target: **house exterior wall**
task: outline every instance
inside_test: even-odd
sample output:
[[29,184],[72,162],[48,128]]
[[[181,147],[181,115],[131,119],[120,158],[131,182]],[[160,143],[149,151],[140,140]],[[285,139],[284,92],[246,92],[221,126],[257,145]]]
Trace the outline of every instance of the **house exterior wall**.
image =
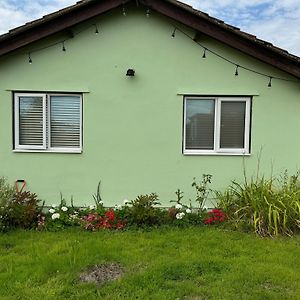
[[[67,51],[62,53],[60,44],[31,54],[33,63],[29,65],[26,53],[33,50],[62,39],[63,34],[35,44],[30,47],[0,59],[0,176],[6,176],[11,183],[18,179],[26,180],[28,189],[36,193],[49,204],[58,203],[60,191],[67,200],[73,195],[76,206],[94,203],[91,195],[95,192],[98,181],[102,180],[102,195],[106,205],[122,204],[123,199],[133,199],[138,194],[154,192],[158,194],[163,205],[169,205],[169,200],[175,198],[175,190],[179,188],[185,192],[185,200],[193,199],[192,181],[194,176],[200,180],[203,173],[213,175],[212,188],[223,189],[234,179],[243,179],[243,165],[249,175],[255,173],[260,155],[260,174],[277,174],[287,169],[292,173],[299,169],[300,155],[299,123],[300,101],[299,97],[300,85],[295,83],[273,80],[272,88],[267,87],[269,79],[243,70],[239,70],[239,76],[234,76],[235,67],[210,53],[202,60],[203,49],[178,31],[175,38],[171,38],[174,22],[152,12],[150,18],[146,17],[144,10],[131,7],[125,17],[118,11],[111,12],[74,29],[75,33],[97,21],[100,34],[95,36],[93,28],[82,32],[66,42]],[[83,92],[83,150],[81,154],[59,153],[17,153],[13,151],[13,101],[12,91],[53,92]],[[252,96],[251,154],[247,156],[215,155],[182,155],[183,113],[183,98],[185,94],[193,95]],[[201,42],[209,48],[241,65],[275,76],[292,78],[288,75],[204,36]],[[127,68],[136,69],[136,75],[133,79],[125,76]],[[185,32],[194,35],[193,31],[182,27]]]

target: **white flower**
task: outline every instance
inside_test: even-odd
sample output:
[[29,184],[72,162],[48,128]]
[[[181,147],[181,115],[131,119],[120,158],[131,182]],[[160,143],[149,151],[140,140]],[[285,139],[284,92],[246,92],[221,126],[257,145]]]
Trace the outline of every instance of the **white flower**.
[[102,205],[103,205],[103,201],[99,201],[99,204]]
[[62,209],[61,210],[65,212],[69,209],[68,208],[64,206],[60,208]]
[[51,214],[55,213],[55,209],[49,209],[49,211]]
[[181,209],[182,207],[182,205],[178,203],[177,203],[175,207],[177,209]]
[[52,208],[56,208],[58,206],[56,204],[52,204]]
[[176,215],[176,219],[182,219],[185,214],[184,212],[180,212],[182,213],[177,213]]
[[124,203],[125,206],[129,204],[130,201],[128,199],[124,199],[123,203]]
[[90,205],[89,208],[91,210],[95,209],[95,205]]
[[191,209],[187,208],[186,211],[187,214],[190,214],[192,212]]
[[122,208],[122,206],[121,205],[117,205],[117,203],[114,207],[115,210],[118,210]]
[[52,218],[53,220],[58,219],[60,218],[60,214],[58,213],[54,213],[52,216]]

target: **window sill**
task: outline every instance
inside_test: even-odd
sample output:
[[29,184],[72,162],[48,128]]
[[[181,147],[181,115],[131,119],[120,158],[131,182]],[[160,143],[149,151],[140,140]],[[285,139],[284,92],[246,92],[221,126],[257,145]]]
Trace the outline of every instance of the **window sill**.
[[67,149],[69,150],[64,149],[58,150],[59,149],[47,150],[38,150],[20,149],[15,149],[14,148],[13,153],[57,153],[74,154],[81,154],[82,152],[82,150],[75,150]]
[[188,156],[251,156],[251,154],[249,153],[229,153],[223,152],[223,153],[201,152],[183,152],[183,155]]

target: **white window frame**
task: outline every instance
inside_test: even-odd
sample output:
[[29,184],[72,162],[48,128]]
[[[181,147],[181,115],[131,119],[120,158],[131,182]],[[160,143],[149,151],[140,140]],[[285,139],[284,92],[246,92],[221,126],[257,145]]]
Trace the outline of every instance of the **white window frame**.
[[[250,135],[251,103],[251,97],[210,97],[184,96],[184,109],[183,118],[184,116],[183,125],[183,154],[188,155],[244,155],[250,155]],[[211,150],[207,149],[186,149],[186,106],[187,100],[215,100],[215,109],[214,132],[214,149]],[[222,103],[227,101],[245,102],[246,105],[245,110],[245,119],[244,142],[244,148],[220,148],[221,107]]]
[[[82,136],[83,124],[82,126],[83,118],[83,98],[81,94],[51,93],[15,93],[14,96],[14,152],[37,152],[74,153],[82,153]],[[50,108],[51,96],[75,96],[80,98],[80,146],[72,148],[51,147],[51,143],[50,136],[51,138],[50,113]],[[20,145],[19,132],[19,119],[20,97],[43,97],[43,146],[29,145]],[[47,126],[48,128],[48,134],[47,131]]]

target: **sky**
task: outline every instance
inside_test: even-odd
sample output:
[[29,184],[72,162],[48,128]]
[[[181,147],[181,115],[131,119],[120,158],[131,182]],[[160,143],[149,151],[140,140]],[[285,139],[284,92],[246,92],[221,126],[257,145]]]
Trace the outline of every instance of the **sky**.
[[[180,0],[183,2],[224,21],[229,24],[238,27],[244,31],[255,35],[259,38],[265,40],[300,57],[300,0]],[[9,30],[30,21],[34,20],[57,10],[76,3],[74,0],[0,0],[0,34],[6,33]]]

